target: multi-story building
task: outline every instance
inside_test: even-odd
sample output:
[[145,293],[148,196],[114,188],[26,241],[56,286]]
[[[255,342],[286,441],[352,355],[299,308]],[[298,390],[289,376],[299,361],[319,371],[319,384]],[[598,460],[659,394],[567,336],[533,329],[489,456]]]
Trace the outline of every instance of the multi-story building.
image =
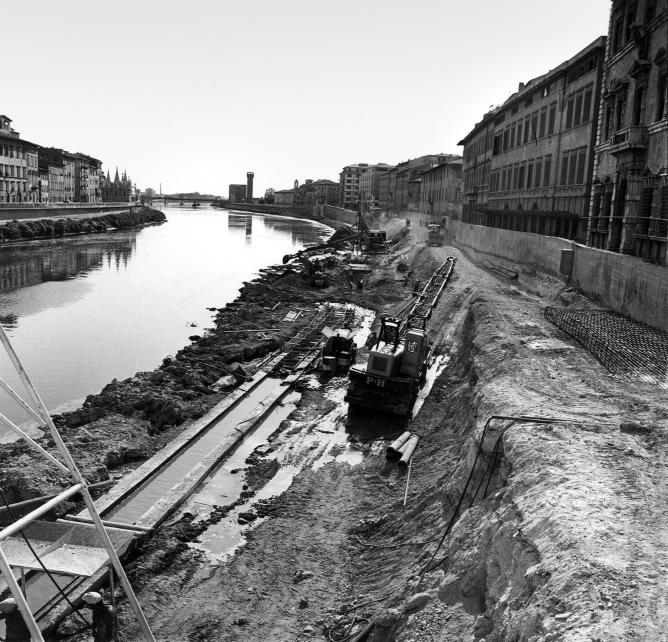
[[668,0],[613,0],[604,68],[598,132],[594,164],[594,183],[586,242],[594,247],[638,256],[652,262],[665,264],[668,227]]
[[388,169],[379,171],[377,177],[377,186],[378,206],[383,210],[387,212],[394,195],[393,190],[396,183],[396,166],[390,166]]
[[33,148],[26,150],[27,172],[27,189],[29,201],[35,203],[42,202],[41,197],[41,187],[40,182],[38,149],[36,145]]
[[314,191],[314,203],[317,204],[338,205],[339,201],[340,183],[326,179],[319,179],[313,183]]
[[33,196],[31,179],[33,179],[32,173],[34,160],[37,146],[25,140],[21,140],[19,133],[11,127],[12,120],[6,116],[0,114],[0,202],[17,203],[31,202]]
[[48,185],[47,190],[39,190],[40,196],[40,202],[71,202],[75,200],[75,156],[61,149],[40,147],[38,151],[38,170],[47,175]]
[[606,38],[602,36],[571,58],[547,73],[523,84],[500,106],[487,113],[473,129],[459,144],[464,145],[463,160],[464,198],[463,221],[479,224],[583,239],[590,198],[593,167],[593,151],[598,120],[597,104],[600,96]]
[[246,192],[247,188],[246,184],[229,184],[229,201],[231,204],[238,203],[244,203],[246,200]]
[[99,185],[99,174],[101,167],[101,162],[93,157],[80,153],[73,154],[75,171],[74,181],[75,185],[75,200],[78,202],[84,202],[93,203],[101,201],[101,197]]
[[363,171],[369,167],[369,163],[360,163],[352,165],[345,166],[340,173],[340,204],[342,208],[357,210],[359,206],[360,194],[360,178]]
[[362,169],[359,179],[359,195],[369,208],[379,206],[379,193],[378,184],[379,176],[393,167],[384,163],[379,163],[374,165],[370,165]]
[[447,215],[457,218],[461,216],[462,202],[462,159],[458,158],[453,160],[442,162],[427,170],[420,175],[421,181],[421,187],[419,207],[419,211],[433,217],[439,217]]
[[315,181],[307,178],[301,186],[296,180],[293,190],[286,190],[294,192],[293,204],[298,205],[304,205],[308,206],[318,204],[324,204],[337,205],[339,197],[339,184],[333,181],[321,179]]
[[278,205],[293,206],[295,203],[296,198],[298,194],[298,189],[287,189],[285,190],[278,190],[274,192],[274,204]]
[[388,182],[388,191],[387,210],[399,214],[407,210],[416,211],[419,206],[422,180],[419,175],[438,164],[459,158],[456,154],[430,154],[401,162],[394,169],[389,171]]

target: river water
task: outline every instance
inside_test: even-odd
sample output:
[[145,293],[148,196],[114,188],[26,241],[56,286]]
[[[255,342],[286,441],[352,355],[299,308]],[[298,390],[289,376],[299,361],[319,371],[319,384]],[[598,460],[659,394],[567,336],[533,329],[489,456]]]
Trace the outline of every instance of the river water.
[[[168,220],[164,224],[133,231],[123,231],[14,244],[0,248],[0,316],[13,345],[52,414],[78,407],[88,394],[95,393],[114,378],[123,379],[138,371],[154,369],[166,355],[173,354],[189,342],[188,337],[212,325],[214,314],[206,308],[221,307],[235,298],[242,283],[255,277],[261,267],[281,262],[282,256],[326,239],[332,230],[323,225],[304,220],[230,212],[218,209],[169,207],[164,210]],[[0,412],[22,425],[29,417],[0,389]],[[0,376],[25,397],[24,391],[4,351],[0,349]],[[0,441],[11,438],[10,431],[0,424]]]

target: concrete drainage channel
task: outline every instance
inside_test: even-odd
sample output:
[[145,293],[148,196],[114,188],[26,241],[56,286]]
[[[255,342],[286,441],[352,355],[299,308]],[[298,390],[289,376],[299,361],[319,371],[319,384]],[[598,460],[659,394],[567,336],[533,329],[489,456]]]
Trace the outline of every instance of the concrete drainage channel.
[[[250,379],[185,431],[178,438],[124,479],[96,504],[120,555],[129,555],[145,537],[156,529],[187,501],[181,514],[195,510],[203,520],[206,509],[237,493],[244,477],[235,475],[242,461],[272,434],[295,407],[301,395],[292,388],[310,370],[319,354],[314,340],[326,323],[337,325],[350,307],[332,305],[305,325],[305,330],[291,341],[290,352],[276,356]],[[43,630],[50,633],[71,610],[48,577],[42,571],[27,575],[27,589],[33,611],[37,613]],[[28,536],[46,547],[71,540],[80,545],[82,555],[90,546],[97,550],[92,539],[89,514],[85,511],[75,516],[67,516],[55,523],[38,522]],[[107,567],[103,566],[92,575],[75,578],[52,574],[70,601],[76,603],[85,591],[102,586],[107,581]],[[301,468],[287,465],[279,477],[270,481],[257,499],[267,498],[287,487]],[[223,539],[224,543],[209,551],[212,555],[229,554],[242,542],[242,534],[238,531]],[[354,311],[361,319],[357,336],[358,343],[364,343],[374,317],[372,312],[358,308]],[[345,449],[345,432],[332,430],[337,433],[330,446],[336,442]],[[289,363],[290,374],[283,379],[270,373],[281,371],[282,364]],[[353,461],[357,455],[351,451],[349,455]],[[308,385],[316,385],[312,376]],[[324,450],[321,459],[328,457]]]

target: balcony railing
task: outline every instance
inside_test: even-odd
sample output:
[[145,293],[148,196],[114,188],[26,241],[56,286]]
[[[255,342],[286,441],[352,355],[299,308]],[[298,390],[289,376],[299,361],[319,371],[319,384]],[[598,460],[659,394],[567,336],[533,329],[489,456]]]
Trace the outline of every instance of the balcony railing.
[[619,130],[613,134],[610,140],[610,153],[615,154],[628,150],[635,149],[646,149],[648,145],[648,131],[646,126],[631,126]]

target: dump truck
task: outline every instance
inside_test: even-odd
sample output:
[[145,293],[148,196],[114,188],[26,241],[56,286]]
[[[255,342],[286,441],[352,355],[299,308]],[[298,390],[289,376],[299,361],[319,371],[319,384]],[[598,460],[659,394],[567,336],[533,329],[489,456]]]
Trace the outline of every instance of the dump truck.
[[366,364],[354,365],[349,369],[349,384],[344,400],[352,407],[366,408],[402,416],[410,415],[420,389],[425,383],[431,347],[427,339],[427,324],[453,271],[455,258],[450,257],[437,269],[402,317],[382,317],[379,331],[369,344],[369,352]]

